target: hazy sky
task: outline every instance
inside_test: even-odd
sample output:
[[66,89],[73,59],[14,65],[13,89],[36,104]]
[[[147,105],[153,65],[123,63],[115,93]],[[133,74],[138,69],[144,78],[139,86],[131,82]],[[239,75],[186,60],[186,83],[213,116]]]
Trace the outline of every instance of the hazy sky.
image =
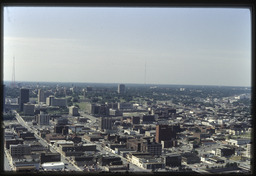
[[15,75],[16,81],[90,82],[107,83],[134,83],[171,84],[206,85],[251,86],[251,22],[249,9],[206,8],[114,8],[48,7],[4,7],[4,81],[12,80],[13,56],[16,62]]

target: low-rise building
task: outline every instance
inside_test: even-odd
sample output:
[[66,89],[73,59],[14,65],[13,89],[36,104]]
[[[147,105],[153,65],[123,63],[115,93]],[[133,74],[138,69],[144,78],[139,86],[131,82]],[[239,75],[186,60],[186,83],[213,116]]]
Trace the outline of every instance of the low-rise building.
[[181,159],[182,159],[181,155],[177,154],[170,154],[166,156],[165,157],[165,165],[168,166],[173,167],[177,167],[181,166]]
[[243,138],[245,139],[231,139],[227,140],[227,141],[229,145],[233,145],[238,146],[245,145],[251,142],[251,140],[249,139]]
[[21,144],[15,145],[11,144],[13,145],[10,145],[10,150],[11,156],[15,157],[20,156],[27,155],[31,154],[31,147],[28,145]]
[[183,153],[182,156],[182,161],[188,164],[200,163],[200,159],[201,161],[200,157],[198,157],[195,153],[191,153],[187,152],[188,153]]
[[235,153],[235,148],[217,148],[216,151],[216,155],[221,157],[225,156],[223,157],[234,155]]
[[41,164],[45,163],[54,162],[59,162],[61,161],[61,157],[59,153],[41,153],[40,158]]
[[50,163],[46,163],[42,164],[42,168],[47,171],[57,170],[62,171],[60,170],[64,170],[64,166],[65,166],[63,162],[48,162]]

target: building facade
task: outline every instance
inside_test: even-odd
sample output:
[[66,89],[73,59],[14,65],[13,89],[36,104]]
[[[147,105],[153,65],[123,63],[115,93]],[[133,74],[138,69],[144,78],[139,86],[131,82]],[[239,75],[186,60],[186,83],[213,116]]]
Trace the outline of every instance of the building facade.
[[125,85],[123,84],[119,84],[118,87],[118,94],[124,94],[125,92]]
[[78,116],[79,115],[78,110],[78,108],[74,106],[70,106],[72,107],[69,107],[69,114],[73,116]]
[[16,157],[18,156],[29,155],[31,154],[31,147],[29,145],[19,144],[17,145],[10,145],[10,148],[11,156]]
[[20,111],[23,111],[24,102],[25,103],[29,102],[29,89],[25,89],[23,88],[21,89],[20,90],[20,99],[19,103],[20,107]]
[[46,104],[49,106],[67,106],[67,100],[64,98],[55,98],[55,97],[51,95],[52,96],[47,97],[46,100]]
[[179,130],[179,126],[174,125],[176,126],[162,125],[156,125],[156,138],[155,138],[157,143],[161,143],[161,141],[172,140],[172,139],[176,139],[176,134]]
[[34,115],[35,105],[30,103],[24,103],[23,107],[24,115],[34,116],[32,115]]
[[38,125],[49,125],[50,116],[48,114],[44,114],[44,112],[40,111],[40,114],[37,115],[35,120]]
[[44,96],[44,91],[40,89],[38,89],[38,103],[43,102],[45,103],[46,101],[45,94]]
[[112,128],[112,118],[110,117],[100,117],[100,129],[102,130],[106,129],[107,130],[111,130]]

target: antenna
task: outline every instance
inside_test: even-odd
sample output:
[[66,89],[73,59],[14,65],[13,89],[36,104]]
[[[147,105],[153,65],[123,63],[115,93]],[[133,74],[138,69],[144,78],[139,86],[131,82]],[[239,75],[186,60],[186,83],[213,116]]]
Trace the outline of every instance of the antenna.
[[13,64],[12,77],[12,84],[11,85],[13,89],[16,85],[15,84],[15,57],[13,57]]

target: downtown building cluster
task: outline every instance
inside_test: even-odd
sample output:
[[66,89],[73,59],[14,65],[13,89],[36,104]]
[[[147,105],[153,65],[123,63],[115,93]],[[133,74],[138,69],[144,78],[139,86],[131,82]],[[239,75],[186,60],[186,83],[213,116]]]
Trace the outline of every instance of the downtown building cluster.
[[[26,89],[21,87],[19,98],[6,98],[5,109],[14,113],[16,117],[13,121],[5,121],[5,142],[6,154],[11,159],[13,170],[59,170],[66,171],[73,170],[89,172],[89,171],[146,172],[156,171],[161,172],[199,172],[205,173],[246,172],[250,171],[251,149],[251,140],[249,135],[251,130],[249,107],[241,102],[251,99],[248,92],[239,90],[239,94],[231,96],[215,97],[210,94],[205,98],[198,96],[203,90],[199,88],[175,88],[176,94],[168,93],[167,88],[149,87],[133,88],[122,84],[112,88],[85,86],[54,86],[43,89],[37,86]],[[148,91],[151,98],[144,95]],[[32,99],[30,94],[36,95]]]

